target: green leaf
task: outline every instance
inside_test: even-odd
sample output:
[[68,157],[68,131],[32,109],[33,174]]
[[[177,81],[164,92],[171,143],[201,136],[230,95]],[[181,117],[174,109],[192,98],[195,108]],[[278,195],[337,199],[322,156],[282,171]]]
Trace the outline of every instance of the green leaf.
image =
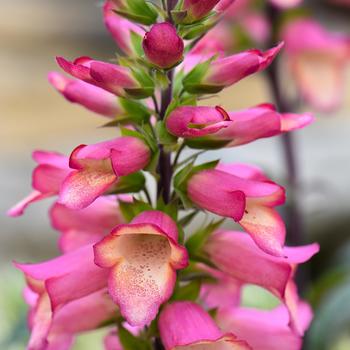
[[181,226],[186,226],[191,223],[191,222],[198,213],[198,211],[193,211],[193,212],[186,215],[179,220],[178,223]]
[[187,87],[192,85],[201,83],[202,80],[209,69],[212,61],[212,58],[209,59],[196,65],[182,80],[185,90],[188,91]]
[[167,127],[166,129],[165,122],[163,121],[158,121],[156,125],[156,130],[158,141],[160,144],[165,145],[173,145],[177,143],[177,138],[168,132]]
[[155,23],[158,16],[158,14],[154,7],[149,5],[146,1],[142,0],[124,0],[123,3],[125,3],[114,11],[121,16],[138,23],[149,25]]
[[147,341],[139,338],[130,333],[130,332],[120,325],[118,327],[118,336],[124,350],[152,350],[151,344]]
[[187,139],[185,142],[188,147],[195,149],[219,149],[224,147],[229,143],[233,140],[232,139],[228,140],[216,140],[216,139],[209,136],[204,136],[206,137],[200,137],[191,139]]
[[162,211],[168,215],[175,221],[177,221],[178,210],[176,202],[171,202],[167,204],[165,204],[162,195],[157,201],[157,210],[158,210]]
[[129,175],[120,177],[120,178],[116,186],[112,190],[114,194],[130,193],[134,193],[138,192],[144,188],[145,184],[145,177],[142,172],[137,172]]
[[138,124],[144,123],[149,121],[151,114],[149,110],[146,106],[139,102],[132,100],[119,97],[119,102],[121,106],[125,111],[127,115],[130,119]]
[[129,222],[136,216],[144,211],[151,210],[153,209],[151,205],[145,202],[135,199],[133,200],[135,201],[128,203],[130,202],[119,201],[120,210],[127,221]]
[[173,301],[187,300],[190,301],[196,301],[199,295],[201,285],[201,281],[197,279],[190,282],[183,286],[179,286],[178,284],[171,299]]
[[190,236],[185,245],[190,255],[198,254],[210,235],[221,226],[222,223],[224,222],[225,218],[224,218],[217,221],[213,221],[208,225],[205,227],[200,229]]
[[134,49],[136,54],[140,56],[142,56],[144,53],[142,46],[142,41],[143,39],[141,35],[133,31],[131,31],[130,34],[131,44]]

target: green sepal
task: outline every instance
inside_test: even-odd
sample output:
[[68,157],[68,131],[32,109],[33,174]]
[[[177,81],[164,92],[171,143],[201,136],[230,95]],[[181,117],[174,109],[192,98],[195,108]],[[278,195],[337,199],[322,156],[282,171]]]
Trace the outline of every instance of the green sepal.
[[145,184],[145,177],[142,172],[136,172],[125,176],[121,176],[116,186],[113,190],[113,194],[134,193],[138,192],[144,188]]
[[195,257],[199,255],[201,249],[207,240],[210,235],[217,229],[220,227],[223,222],[224,222],[225,218],[224,218],[217,221],[213,221],[208,225],[203,228],[200,229],[190,236],[186,242],[185,245],[188,251],[190,256],[194,256]]
[[[206,17],[193,22],[188,24],[184,23],[182,24],[184,24],[179,30],[179,32],[182,38],[186,40],[189,40],[197,38],[206,33],[218,23],[218,18],[219,17],[215,16],[215,12],[213,12],[207,16]],[[186,17],[185,20],[186,22]]]
[[135,22],[143,24],[148,25],[155,23],[158,16],[156,9],[150,4],[144,0],[124,0],[124,3],[122,7],[114,10],[119,15],[128,19]]
[[119,206],[122,213],[125,219],[129,222],[136,216],[144,211],[151,210],[153,209],[151,205],[147,203],[134,198],[133,202],[125,202],[120,200],[119,202]]
[[194,211],[184,216],[180,219],[178,220],[178,224],[181,226],[185,226],[189,225],[198,213],[197,211]]
[[143,37],[135,32],[131,30],[130,35],[131,44],[135,52],[138,56],[142,56],[144,53],[142,46]]
[[196,301],[198,298],[200,292],[201,282],[201,281],[197,279],[190,282],[182,286],[181,287],[178,283],[173,294],[171,298],[171,301],[180,301],[184,300],[189,301]]
[[165,204],[163,198],[160,196],[157,201],[157,210],[158,210],[162,211],[168,215],[175,221],[177,221],[178,211],[177,206],[175,202],[171,202],[167,204]]
[[124,350],[152,350],[152,346],[150,342],[144,339],[135,336],[122,326],[122,324],[118,324],[118,336]]
[[214,138],[212,138],[209,136],[205,137],[202,137],[190,139],[186,139],[185,142],[186,146],[187,146],[194,149],[211,149],[211,150],[223,148],[224,147],[232,141],[233,140],[217,140]]
[[132,70],[133,77],[137,80],[140,85],[140,87],[132,88],[126,88],[124,89],[128,95],[134,98],[141,99],[148,97],[153,95],[155,86],[154,83],[153,79],[151,77],[148,72],[143,69],[140,69],[136,68]]
[[169,133],[167,129],[164,121],[158,121],[156,125],[156,131],[158,142],[159,143],[163,145],[173,145],[177,143],[177,137],[176,137]]
[[191,94],[208,94],[220,92],[225,86],[210,84],[202,83],[209,69],[212,62],[216,57],[214,56],[209,59],[203,62],[198,64],[184,77],[182,81],[184,90]]
[[193,204],[187,195],[187,180],[197,172],[208,169],[215,168],[219,161],[220,160],[216,160],[210,162],[204,163],[194,167],[194,161],[193,161],[187,165],[176,174],[174,178],[174,188],[177,194],[180,198],[183,204],[185,209],[193,207]]
[[148,122],[150,118],[151,114],[150,110],[146,106],[141,103],[134,100],[127,99],[120,97],[118,99],[119,103],[124,111],[122,114],[116,116],[114,119],[103,125],[103,127],[110,127],[117,126],[121,124],[125,124],[134,123],[138,125],[141,125]]

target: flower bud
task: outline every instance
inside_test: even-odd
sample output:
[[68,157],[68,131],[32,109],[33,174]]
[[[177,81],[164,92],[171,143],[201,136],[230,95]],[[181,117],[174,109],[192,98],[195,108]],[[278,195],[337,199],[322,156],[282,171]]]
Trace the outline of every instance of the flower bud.
[[145,34],[143,41],[143,48],[146,56],[150,62],[161,68],[170,68],[177,64],[182,59],[184,47],[184,44],[182,40],[178,35],[174,26],[169,23],[166,22],[153,25],[150,31]]

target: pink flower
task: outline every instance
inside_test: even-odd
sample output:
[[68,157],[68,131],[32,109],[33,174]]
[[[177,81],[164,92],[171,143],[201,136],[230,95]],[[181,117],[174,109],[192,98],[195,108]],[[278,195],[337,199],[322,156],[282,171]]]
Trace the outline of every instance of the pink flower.
[[7,212],[8,215],[14,217],[22,215],[25,209],[32,203],[58,194],[61,184],[65,177],[69,174],[71,170],[68,165],[68,157],[58,153],[45,151],[35,151],[33,154],[33,159],[39,164],[34,170],[32,176],[32,182],[33,192],[13,207]]
[[286,306],[288,310],[290,318],[290,326],[296,333],[302,335],[305,328],[303,321],[298,312],[298,306],[300,303],[297,293],[296,287],[293,281],[293,277],[298,264],[308,261],[312,256],[318,252],[319,246],[315,244],[299,247],[285,247],[283,250],[283,256],[277,257],[269,255],[258,249],[245,233],[232,231],[219,231],[210,237],[204,248],[212,262],[223,272],[243,283],[254,284],[263,287],[279,298]]
[[[300,350],[302,345],[302,340],[301,336],[292,331],[288,325],[289,319],[288,311],[284,306],[280,306],[272,310],[263,310],[241,307],[222,310],[219,310],[215,318],[220,328],[224,331],[234,331],[237,337],[245,340],[254,350]],[[298,311],[303,330],[307,329],[312,318],[312,312],[306,303],[299,303],[298,307]]]
[[217,12],[222,12],[234,2],[234,0],[184,0],[183,4],[181,8],[182,11],[186,11],[186,16],[182,22],[185,23],[191,23],[201,19],[210,13],[213,9]]
[[170,113],[166,120],[166,126],[170,133],[176,136],[185,138],[190,137],[197,137],[215,133],[220,129],[228,127],[231,123],[230,117],[224,109],[218,106],[216,107],[192,106],[180,106]]
[[105,2],[103,9],[104,23],[106,27],[112,36],[118,46],[125,54],[130,56],[134,56],[138,54],[137,47],[133,44],[136,39],[139,43],[141,49],[141,42],[144,35],[144,32],[141,27],[130,21],[118,15],[112,10],[117,7],[109,0]]
[[185,77],[183,81],[185,90],[191,93],[210,93],[217,92],[233,84],[250,75],[260,71],[268,67],[283,46],[283,42],[278,45],[264,52],[254,49],[245,51],[226,57],[216,59],[208,64],[207,70],[203,72],[203,62],[207,57],[201,57],[201,55],[190,55],[190,59],[194,62],[184,62],[184,66],[188,65],[194,67]]
[[98,291],[80,299],[74,301],[55,311],[51,311],[50,301],[46,292],[37,293],[28,288],[25,291],[25,298],[30,307],[29,316],[29,326],[31,333],[27,349],[30,350],[62,350],[71,348],[75,335],[98,328],[103,323],[115,319],[117,315],[116,307],[108,295],[107,290]]
[[111,296],[120,309],[121,313],[132,326],[141,326],[148,325],[156,316],[160,305],[170,298],[176,281],[176,270],[186,268],[188,261],[187,251],[177,243],[178,233],[175,222],[167,215],[158,211],[145,211],[133,219],[130,224],[117,226],[108,236],[94,246],[95,254],[95,263],[109,273],[108,285]]
[[85,208],[117,182],[120,177],[124,176],[143,169],[148,163],[150,159],[150,149],[141,139],[127,136],[91,145],[80,145],[72,152],[69,162],[70,168],[75,169],[65,179],[62,184],[59,198],[59,202],[72,209],[80,209]]
[[284,29],[282,34],[286,44],[286,53],[288,57],[290,68],[303,98],[314,107],[318,109],[327,111],[335,108],[340,104],[341,100],[342,92],[344,88],[344,73],[346,65],[349,61],[350,47],[348,39],[339,35],[334,34],[327,31],[319,24],[315,21],[308,19],[298,19],[288,23]]
[[[94,201],[91,205],[84,209],[78,210],[71,209],[59,203],[55,203],[50,210],[50,217],[52,225],[55,229],[61,232],[59,243],[60,248],[64,252],[68,252],[85,245],[95,243],[106,235],[117,225],[126,222],[119,208],[117,196],[101,196]],[[123,199],[131,200],[123,195]]]
[[243,78],[254,73],[262,70],[268,67],[284,45],[281,43],[275,47],[264,52],[257,50],[249,50],[223,58],[219,58],[212,63],[204,79],[205,83],[223,86],[229,86],[237,82]]
[[73,301],[87,296],[95,292],[106,289],[107,285],[108,271],[95,265],[94,260],[94,254],[92,245],[87,245],[80,248],[50,260],[44,262],[33,264],[29,264],[15,263],[16,267],[24,273],[29,287],[34,291],[38,293],[46,292],[49,296],[51,307],[53,312]]
[[145,54],[148,60],[152,63],[161,68],[170,68],[176,65],[180,60],[181,62],[183,56],[184,44],[182,39],[177,33],[176,28],[171,24],[167,22],[154,24],[151,28],[150,31],[145,34],[142,44]]
[[104,349],[107,350],[123,350],[123,348],[119,340],[119,339],[118,335],[116,331],[110,331],[104,339]]
[[104,116],[113,118],[122,112],[122,108],[118,103],[117,98],[113,94],[98,87],[87,83],[81,80],[75,80],[66,78],[64,75],[56,72],[51,72],[48,77],[49,81],[56,89],[59,92],[70,102],[77,103],[94,112]]
[[257,245],[263,250],[269,254],[280,256],[283,254],[282,248],[285,240],[285,226],[282,219],[273,207],[284,203],[285,197],[284,189],[270,180],[263,174],[261,170],[255,167],[242,164],[220,164],[214,169],[210,169],[197,172],[188,180],[187,187],[187,194],[192,202],[202,208],[222,216],[231,218],[238,222],[251,236]]
[[158,323],[162,342],[166,350],[189,350],[193,349],[220,350],[247,350],[251,349],[245,341],[239,340],[231,333],[223,333],[217,326],[207,312],[203,310],[200,306],[192,302],[184,301],[172,303],[166,306],[161,313]]
[[[302,128],[313,122],[314,118],[309,114],[281,114],[276,111],[274,106],[269,104],[263,104],[258,106],[238,111],[227,113],[230,121],[226,123],[225,127],[220,128],[215,128],[217,124],[223,125],[219,123],[210,125],[211,129],[216,133],[202,137],[197,137],[188,141],[187,144],[191,147],[196,148],[205,145],[211,148],[222,147],[233,147],[249,143],[258,139],[275,136],[287,132]],[[168,125],[170,133],[175,127],[173,125],[171,130]],[[181,122],[177,122],[178,129]],[[180,119],[183,123],[184,118]],[[186,135],[181,136],[186,138]]]
[[301,4],[303,0],[269,0],[272,4],[278,7],[283,8],[288,8],[295,7]]
[[57,62],[62,69],[69,74],[78,79],[106,90],[118,96],[126,96],[129,94],[141,98],[147,97],[153,93],[141,86],[139,82],[134,77],[130,69],[122,66],[94,60],[88,57],[80,57],[71,62],[61,57],[57,57]]

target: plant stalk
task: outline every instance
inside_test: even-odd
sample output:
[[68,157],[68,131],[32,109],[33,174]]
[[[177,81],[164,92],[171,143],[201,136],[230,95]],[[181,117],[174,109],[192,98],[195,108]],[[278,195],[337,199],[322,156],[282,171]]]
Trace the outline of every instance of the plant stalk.
[[[287,185],[289,197],[289,203],[287,207],[287,222],[288,234],[287,239],[292,246],[305,244],[305,234],[304,219],[300,204],[299,195],[300,191],[299,188],[300,184],[298,164],[296,153],[296,141],[295,136],[291,133],[284,133],[281,137],[285,167],[287,174]],[[293,111],[293,105],[283,93],[278,69],[279,57],[278,55],[266,71],[267,78],[270,85],[271,91],[277,108],[280,113],[287,113]],[[280,14],[280,10],[274,6],[268,4],[266,12],[272,26],[273,33],[270,42],[270,47],[274,46],[278,39],[276,34],[278,29]],[[308,281],[307,272],[304,267],[296,276],[296,281],[301,292],[307,287]]]

